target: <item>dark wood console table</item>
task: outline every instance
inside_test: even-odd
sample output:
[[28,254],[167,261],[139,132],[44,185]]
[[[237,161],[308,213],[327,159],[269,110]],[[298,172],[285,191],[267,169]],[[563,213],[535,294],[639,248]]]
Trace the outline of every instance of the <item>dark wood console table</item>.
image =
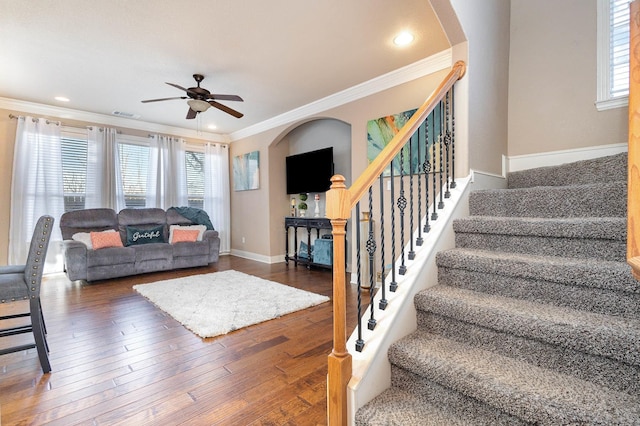
[[[330,219],[314,217],[309,218],[305,217],[285,217],[285,239],[286,243],[285,250],[285,261],[288,266],[291,259],[297,267],[298,264],[306,265],[308,269],[313,266],[324,268],[333,269],[331,264],[314,263],[311,252],[311,234],[312,230],[316,229],[316,238],[319,239],[321,230],[332,230]],[[298,252],[298,241],[297,228],[304,228],[307,232],[307,250],[306,257],[301,257]],[[289,257],[289,231],[292,227],[294,231],[294,255]]]

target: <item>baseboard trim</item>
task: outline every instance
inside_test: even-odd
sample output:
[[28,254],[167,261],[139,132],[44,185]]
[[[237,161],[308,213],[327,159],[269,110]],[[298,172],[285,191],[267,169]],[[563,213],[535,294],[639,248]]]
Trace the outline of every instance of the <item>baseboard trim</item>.
[[284,262],[284,255],[272,256],[267,256],[255,253],[234,249],[232,249],[230,254],[234,256],[256,261],[263,263],[271,264]]
[[627,143],[621,143],[566,150],[562,150],[532,154],[513,156],[508,157],[508,171],[512,172],[547,166],[554,166],[576,161],[587,160],[616,154],[629,151]]

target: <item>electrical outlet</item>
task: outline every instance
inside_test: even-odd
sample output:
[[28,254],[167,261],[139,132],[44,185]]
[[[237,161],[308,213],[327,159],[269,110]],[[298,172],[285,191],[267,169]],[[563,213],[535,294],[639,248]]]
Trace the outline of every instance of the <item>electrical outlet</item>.
[[244,245],[245,241],[245,237],[242,237],[242,242]]

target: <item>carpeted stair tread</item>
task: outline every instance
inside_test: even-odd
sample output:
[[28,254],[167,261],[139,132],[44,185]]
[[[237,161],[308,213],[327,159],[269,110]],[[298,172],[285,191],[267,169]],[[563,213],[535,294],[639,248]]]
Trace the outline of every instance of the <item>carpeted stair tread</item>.
[[449,317],[500,331],[557,345],[565,348],[605,357],[635,365],[640,365],[640,321],[631,319],[580,311],[573,309],[487,294],[448,286],[438,285],[415,294],[416,309]]
[[640,397],[621,392],[617,392],[571,376],[559,373],[491,352],[476,348],[422,331],[417,331],[393,344],[389,351],[389,359],[395,365],[499,409],[523,419],[538,424],[640,424]]
[[538,366],[574,376],[611,389],[631,394],[640,395],[640,366],[634,365],[604,357],[570,349],[536,339],[518,336],[514,334],[476,325],[472,323],[438,314],[417,310],[417,317],[419,329],[456,341]]
[[540,186],[553,186],[576,185],[600,182],[608,182],[624,180],[627,174],[627,162],[628,154],[626,152],[618,154],[594,159],[585,160],[554,166],[541,167],[509,173],[508,178],[508,188],[516,188]]
[[627,224],[626,217],[594,217],[572,218],[542,218],[520,217],[472,216],[453,220],[454,232],[488,234],[550,237],[557,238],[596,239],[600,239],[621,241],[626,243],[626,228]]
[[483,424],[490,425],[496,425],[495,419],[489,416],[483,417],[474,412],[472,416],[465,415],[459,411],[453,413],[426,401],[417,394],[392,386],[357,411],[355,426],[388,426],[392,425],[403,426],[469,426]]
[[472,191],[469,197],[469,210],[471,215],[482,216],[502,216],[551,218],[570,217],[626,217],[626,209],[627,187],[625,180],[616,182],[598,183],[570,186],[554,187],[555,186],[510,189],[492,189]]
[[566,285],[582,287],[590,287],[629,293],[640,294],[640,283],[633,278],[630,267],[627,263],[611,261],[599,261],[595,262],[591,259],[551,256],[543,256],[515,253],[500,252],[467,248],[456,248],[439,252],[436,256],[436,262],[439,267],[462,269],[510,277],[560,283]]

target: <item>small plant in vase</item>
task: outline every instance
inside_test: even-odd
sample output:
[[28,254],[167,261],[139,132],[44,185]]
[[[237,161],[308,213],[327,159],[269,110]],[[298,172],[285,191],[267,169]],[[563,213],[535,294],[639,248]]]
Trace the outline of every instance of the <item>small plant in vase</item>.
[[299,196],[300,202],[298,205],[299,212],[301,217],[305,217],[306,215],[306,210],[308,209],[308,205],[306,203],[307,198],[308,200],[308,195],[305,193],[301,193]]

